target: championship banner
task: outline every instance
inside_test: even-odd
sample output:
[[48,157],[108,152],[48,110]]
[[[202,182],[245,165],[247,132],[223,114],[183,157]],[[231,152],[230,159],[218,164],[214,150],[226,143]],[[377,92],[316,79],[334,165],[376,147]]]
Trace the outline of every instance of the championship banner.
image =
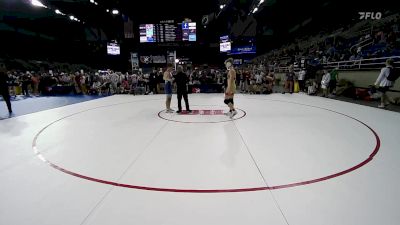
[[124,37],[127,39],[133,39],[134,37],[134,30],[133,21],[131,20],[130,19],[127,15],[122,15],[122,16],[124,23]]

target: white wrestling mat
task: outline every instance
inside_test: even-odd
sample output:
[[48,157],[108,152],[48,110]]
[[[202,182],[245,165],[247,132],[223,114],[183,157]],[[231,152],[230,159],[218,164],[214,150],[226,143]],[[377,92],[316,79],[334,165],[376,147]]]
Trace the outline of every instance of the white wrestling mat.
[[[400,114],[394,112],[328,99],[299,94],[245,95],[234,96],[238,114],[232,119],[222,114],[228,110],[223,103],[223,94],[191,94],[189,100],[193,112],[189,114],[164,113],[165,95],[139,96],[117,95],[0,121],[0,225],[125,225],[129,224],[146,225],[285,225],[398,225],[400,220],[399,206],[400,198]],[[177,110],[176,94],[172,100],[173,109]]]

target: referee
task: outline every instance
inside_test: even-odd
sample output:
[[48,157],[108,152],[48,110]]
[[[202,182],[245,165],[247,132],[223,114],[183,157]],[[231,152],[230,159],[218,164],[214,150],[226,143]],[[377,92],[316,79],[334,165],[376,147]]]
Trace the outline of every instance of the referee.
[[178,66],[177,69],[177,73],[175,76],[175,80],[177,87],[177,94],[178,106],[178,110],[177,112],[178,114],[182,112],[182,107],[181,103],[182,97],[184,98],[186,109],[186,110],[189,114],[191,111],[189,105],[188,97],[187,88],[188,79],[186,73],[183,72],[183,68],[182,66]]

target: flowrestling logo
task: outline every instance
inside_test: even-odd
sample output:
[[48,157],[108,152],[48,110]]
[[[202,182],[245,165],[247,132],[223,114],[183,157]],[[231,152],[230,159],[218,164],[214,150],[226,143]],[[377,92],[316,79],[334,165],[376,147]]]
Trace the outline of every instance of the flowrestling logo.
[[381,19],[382,15],[382,13],[380,12],[359,12],[360,18],[360,20],[364,20],[363,19],[367,20],[368,19],[377,20]]

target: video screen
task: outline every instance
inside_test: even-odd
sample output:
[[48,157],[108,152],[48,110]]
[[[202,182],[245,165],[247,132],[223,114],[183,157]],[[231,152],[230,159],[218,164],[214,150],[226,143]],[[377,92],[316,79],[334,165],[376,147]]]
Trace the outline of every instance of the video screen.
[[220,39],[220,52],[230,52],[231,50],[231,43],[230,39],[228,35],[224,36],[221,36]]
[[140,38],[140,43],[152,43],[156,42],[157,38],[156,39],[156,34],[155,25],[153,24],[142,24],[139,26]]
[[195,42],[197,40],[196,23],[194,22],[189,22],[191,23],[185,22],[183,22],[182,25],[182,41],[186,41]]
[[223,42],[225,43],[220,43],[220,52],[227,52],[231,51],[231,43],[229,42]]
[[107,46],[107,54],[110,55],[120,55],[120,46],[118,44],[114,43],[108,43]]

